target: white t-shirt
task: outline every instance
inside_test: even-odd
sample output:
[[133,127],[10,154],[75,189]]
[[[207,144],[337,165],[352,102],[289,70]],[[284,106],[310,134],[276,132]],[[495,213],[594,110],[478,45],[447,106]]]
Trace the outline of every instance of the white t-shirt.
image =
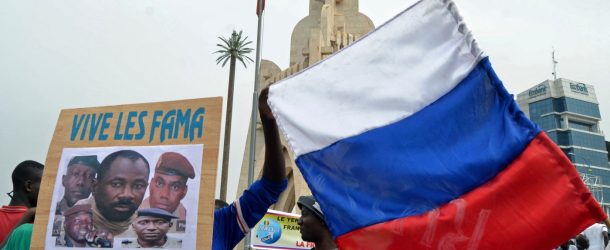
[[604,238],[603,234],[607,234],[608,230],[606,226],[602,224],[598,223],[595,223],[583,231],[583,234],[588,238],[589,242],[589,250],[604,250],[605,248],[604,242]]
[[[576,246],[572,245],[569,245],[568,248],[568,250],[578,250]],[[556,250],[562,250],[562,249],[561,247],[557,247]]]

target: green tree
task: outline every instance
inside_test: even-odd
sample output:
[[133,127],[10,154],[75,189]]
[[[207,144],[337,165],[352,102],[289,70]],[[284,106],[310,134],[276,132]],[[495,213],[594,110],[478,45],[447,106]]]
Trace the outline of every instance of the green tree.
[[229,82],[227,98],[227,103],[225,129],[223,154],[220,197],[222,200],[226,200],[229,155],[232,114],[233,98],[235,74],[236,61],[240,61],[247,69],[246,61],[254,62],[247,54],[251,53],[254,49],[247,47],[253,42],[247,41],[248,37],[242,37],[242,31],[236,32],[234,29],[230,38],[218,37],[222,42],[222,43],[216,45],[221,48],[220,50],[213,52],[221,55],[216,59],[216,63],[225,66],[227,62],[230,62]]

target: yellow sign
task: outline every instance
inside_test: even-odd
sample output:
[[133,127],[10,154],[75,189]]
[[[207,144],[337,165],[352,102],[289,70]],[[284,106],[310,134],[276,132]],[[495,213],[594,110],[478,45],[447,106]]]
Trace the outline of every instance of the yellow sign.
[[301,238],[298,222],[300,215],[271,210],[269,210],[266,214],[251,231],[251,240],[252,248],[257,249],[310,249],[314,247],[314,243],[303,241]]
[[[96,247],[126,248],[155,247],[178,249],[211,249],[213,218],[213,209],[222,101],[221,97],[178,101],[62,110],[55,131],[47,157],[40,192],[31,248],[36,249],[63,247],[77,248]],[[145,231],[152,226],[157,227],[159,234],[154,237]]]

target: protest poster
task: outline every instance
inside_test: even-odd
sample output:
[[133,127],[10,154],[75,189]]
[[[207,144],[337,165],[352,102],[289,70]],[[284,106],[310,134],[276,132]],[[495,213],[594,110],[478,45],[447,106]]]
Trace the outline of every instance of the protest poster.
[[[36,249],[76,249],[92,247],[125,248],[160,246],[165,249],[210,249],[212,236],[214,192],[215,188],[222,102],[220,97],[202,99],[64,110],[60,114],[47,157],[41,185],[31,248]],[[151,234],[145,230],[153,226],[160,229]]]
[[315,245],[311,242],[303,241],[301,238],[298,222],[301,215],[272,210],[268,210],[266,214],[256,225],[252,230],[250,235],[252,248],[257,249],[312,249]]

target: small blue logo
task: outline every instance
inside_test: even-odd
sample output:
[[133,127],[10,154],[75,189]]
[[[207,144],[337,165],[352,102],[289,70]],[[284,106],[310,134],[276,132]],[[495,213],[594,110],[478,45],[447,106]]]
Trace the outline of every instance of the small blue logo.
[[256,237],[266,244],[272,244],[276,242],[280,239],[281,235],[281,227],[279,223],[275,220],[273,219],[266,219],[262,221],[262,222],[258,227],[258,231],[256,235]]

